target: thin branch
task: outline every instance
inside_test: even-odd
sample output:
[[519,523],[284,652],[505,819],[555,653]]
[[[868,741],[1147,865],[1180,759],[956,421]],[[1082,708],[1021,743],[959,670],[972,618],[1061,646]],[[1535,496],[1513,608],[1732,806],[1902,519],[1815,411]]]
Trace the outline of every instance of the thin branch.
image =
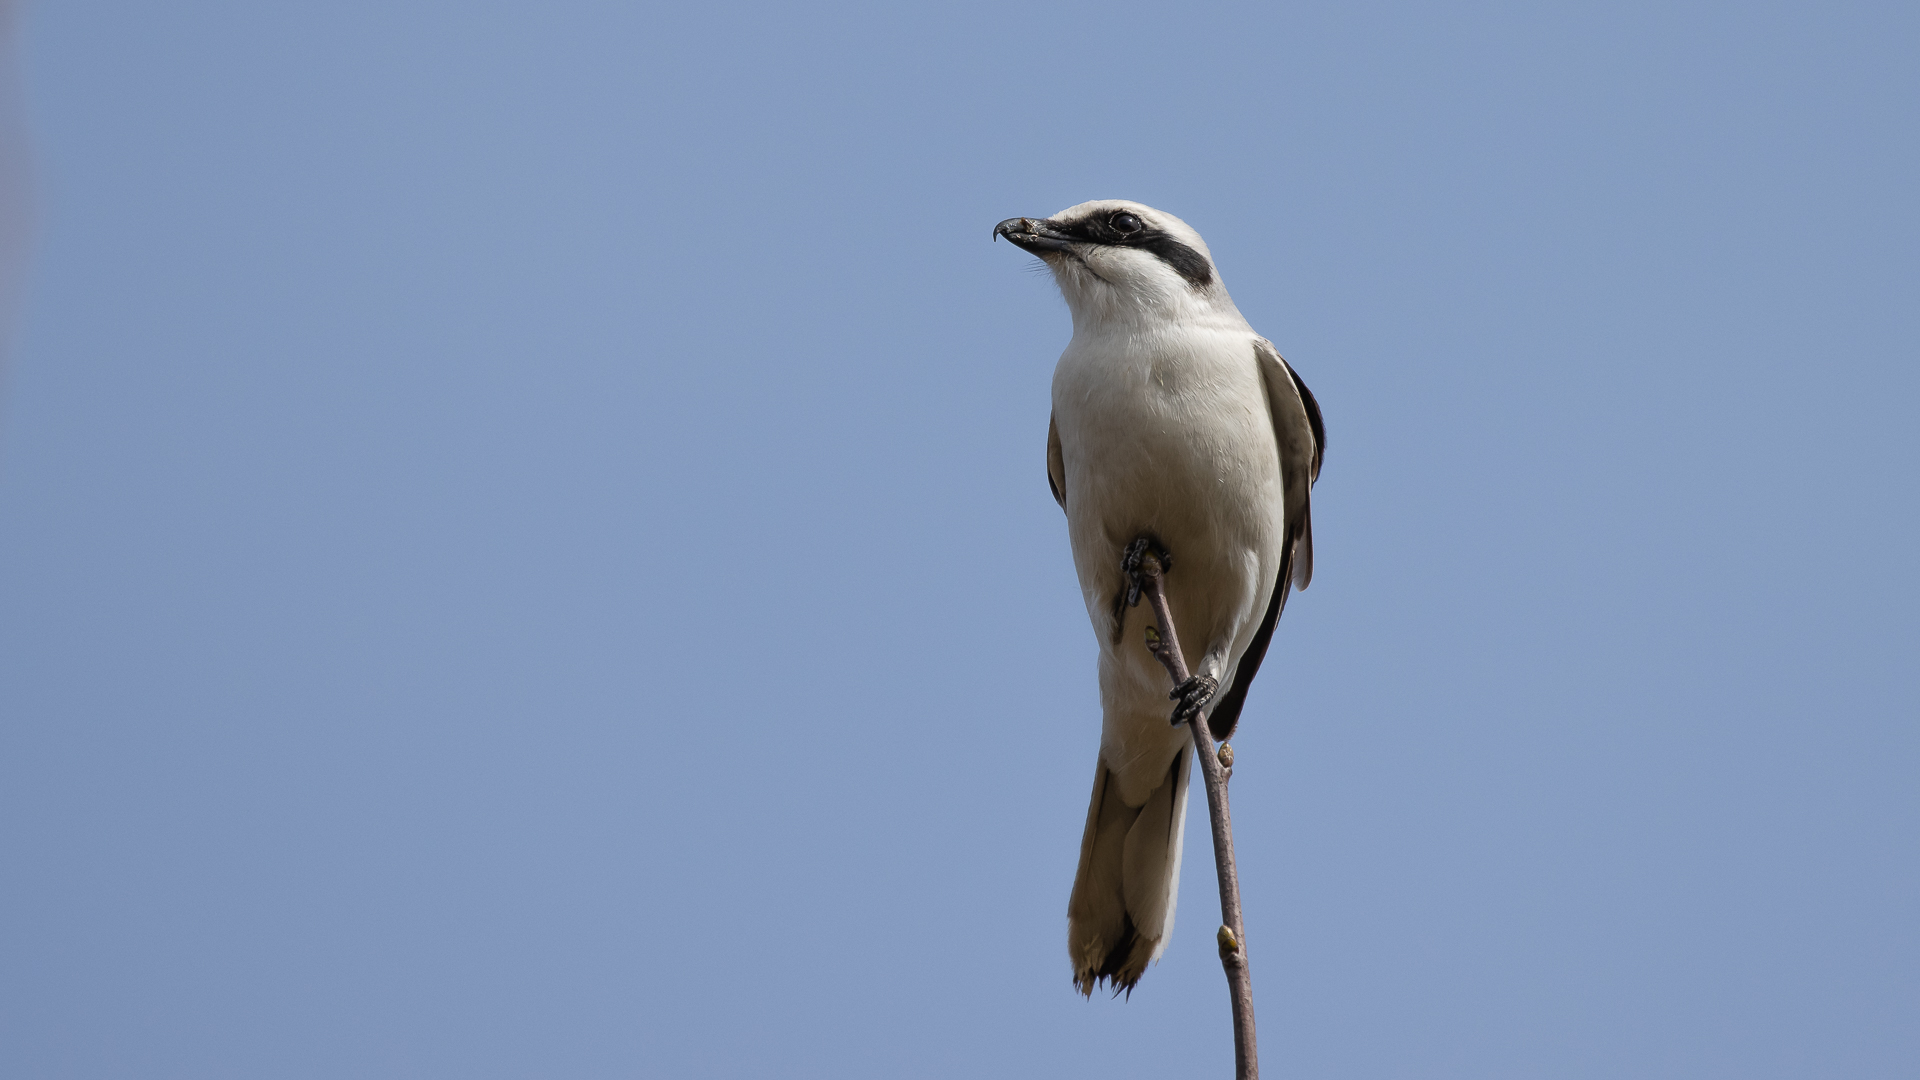
[[[1204,715],[1197,711],[1188,721],[1206,787],[1223,921],[1217,936],[1220,957],[1229,987],[1233,1021],[1237,1080],[1257,1080],[1258,1070],[1252,994],[1232,837],[1227,785],[1232,759],[1230,748],[1215,749]],[[1140,558],[1138,573],[1139,586],[1151,603],[1160,630],[1148,627],[1148,647],[1167,668],[1177,687],[1186,685],[1191,675],[1179,645],[1163,585],[1164,571],[1160,557],[1150,549]]]

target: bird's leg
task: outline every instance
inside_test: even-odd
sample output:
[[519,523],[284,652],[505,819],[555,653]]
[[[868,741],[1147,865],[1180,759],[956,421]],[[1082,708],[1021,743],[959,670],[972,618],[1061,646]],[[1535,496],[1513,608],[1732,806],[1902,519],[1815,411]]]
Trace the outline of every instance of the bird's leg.
[[1196,717],[1218,690],[1218,680],[1203,674],[1195,674],[1173,689],[1168,697],[1178,702],[1171,718],[1171,724],[1177,726]]
[[1220,657],[1210,652],[1202,657],[1192,671],[1191,677],[1175,686],[1168,696],[1177,703],[1170,722],[1175,726],[1199,717],[1202,710],[1212,702],[1220,687],[1217,674],[1226,668]]
[[1147,629],[1147,648],[1165,665],[1176,684],[1169,697],[1178,703],[1170,721],[1176,727],[1196,717],[1218,690],[1218,681],[1209,675],[1189,673],[1179,652],[1162,586],[1162,579],[1171,568],[1170,552],[1153,537],[1141,536],[1128,545],[1123,554],[1122,569],[1129,582],[1126,602],[1129,607],[1136,605],[1143,591],[1152,599],[1157,619],[1164,628],[1164,634],[1150,625]]
[[1147,576],[1158,576],[1172,570],[1170,552],[1154,538],[1143,535],[1129,544],[1123,553],[1122,570],[1128,582],[1128,587],[1125,597],[1125,606],[1129,608],[1136,606],[1140,600]]

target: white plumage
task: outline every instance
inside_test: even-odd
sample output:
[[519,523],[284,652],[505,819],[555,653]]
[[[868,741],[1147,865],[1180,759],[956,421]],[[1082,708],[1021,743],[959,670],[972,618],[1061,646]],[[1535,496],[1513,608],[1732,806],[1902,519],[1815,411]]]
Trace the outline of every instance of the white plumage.
[[1164,949],[1174,918],[1191,760],[1187,730],[1170,724],[1169,676],[1143,644],[1150,609],[1125,607],[1124,548],[1137,537],[1150,536],[1172,554],[1166,590],[1190,668],[1219,682],[1208,720],[1218,738],[1229,734],[1292,581],[1304,588],[1312,572],[1308,498],[1324,439],[1314,399],[1270,345],[1251,330],[1222,285],[1203,240],[1179,218],[1130,201],[1084,202],[1049,219],[1012,218],[994,230],[1047,262],[1072,311],[1074,332],[1054,374],[1048,450],[1048,480],[1066,513],[1079,584],[1101,648],[1098,675],[1104,721],[1092,795],[1069,912],[1069,947],[1076,983],[1087,994],[1101,979],[1128,991]]

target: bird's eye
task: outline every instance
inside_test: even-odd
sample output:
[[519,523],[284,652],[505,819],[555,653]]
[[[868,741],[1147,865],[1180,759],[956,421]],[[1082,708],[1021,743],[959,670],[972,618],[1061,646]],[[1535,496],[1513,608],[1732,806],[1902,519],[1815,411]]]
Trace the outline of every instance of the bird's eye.
[[1138,217],[1132,213],[1123,211],[1115,214],[1109,219],[1110,226],[1121,234],[1129,234],[1139,231],[1142,227],[1142,223]]

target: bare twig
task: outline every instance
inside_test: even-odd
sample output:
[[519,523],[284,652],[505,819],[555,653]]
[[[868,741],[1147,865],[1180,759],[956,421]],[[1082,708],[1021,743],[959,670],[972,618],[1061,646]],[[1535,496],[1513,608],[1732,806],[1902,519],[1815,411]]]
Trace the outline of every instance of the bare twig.
[[[1221,747],[1217,753],[1204,716],[1197,712],[1188,721],[1206,787],[1220,895],[1223,924],[1216,935],[1220,956],[1229,987],[1234,1031],[1236,1080],[1256,1080],[1258,1073],[1253,1003],[1232,837],[1227,784],[1232,758],[1230,748]],[[1159,555],[1149,549],[1139,560],[1138,581],[1152,608],[1160,630],[1148,627],[1148,647],[1168,670],[1177,687],[1186,685],[1191,675],[1181,651],[1163,586],[1164,569]]]

